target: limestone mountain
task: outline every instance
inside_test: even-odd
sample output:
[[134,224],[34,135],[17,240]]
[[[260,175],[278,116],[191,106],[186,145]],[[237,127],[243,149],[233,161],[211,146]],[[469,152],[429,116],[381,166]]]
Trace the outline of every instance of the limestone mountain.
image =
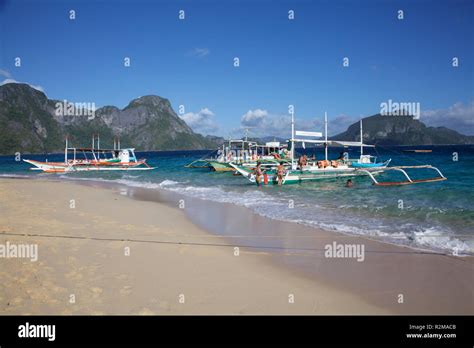
[[[377,114],[363,119],[363,124],[364,142],[369,144],[392,145],[426,145],[459,144],[474,144],[474,136],[466,136],[445,127],[429,127],[420,121],[410,116],[384,116]],[[360,141],[360,130],[359,121],[347,127],[349,128],[344,132],[330,138],[336,140]]]
[[63,101],[48,99],[44,93],[33,88],[26,84],[11,83],[0,86],[0,154],[11,154],[16,152],[39,153],[63,151],[64,145],[64,137],[68,136],[71,146],[90,146],[92,134],[100,134],[102,148],[112,147],[114,136],[120,136],[122,147],[132,146],[141,151],[156,150],[215,149],[219,142],[217,137],[207,137],[194,133],[191,129],[174,111],[168,99],[157,96],[151,95],[138,98],[131,101],[125,108],[121,109],[114,106],[105,106],[95,110],[95,115],[70,115],[56,112],[58,107]]

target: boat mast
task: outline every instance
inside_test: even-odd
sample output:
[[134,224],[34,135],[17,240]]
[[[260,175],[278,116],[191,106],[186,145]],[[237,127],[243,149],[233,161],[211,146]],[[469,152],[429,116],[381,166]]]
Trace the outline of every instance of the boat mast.
[[292,165],[293,167],[294,157],[294,146],[295,148],[294,137],[295,130],[294,123],[294,109],[291,113],[291,141],[290,139],[291,145],[291,154],[290,152]]
[[97,160],[97,158],[94,151],[95,141],[95,135],[93,132],[92,137],[92,149],[91,151],[94,158],[94,160],[98,161]]
[[325,149],[325,159],[327,162],[328,158],[328,125],[327,116],[327,112],[325,112],[325,145],[324,143]]
[[245,130],[245,140],[242,144],[242,152],[241,154],[237,153],[237,159],[238,159],[242,156],[243,159],[246,150],[245,149],[245,145],[247,144],[250,151],[250,144],[248,144],[248,133],[249,129],[247,127]]
[[97,137],[97,159],[100,160],[100,136],[98,132]]
[[360,140],[361,144],[360,149],[361,157],[363,154],[363,131],[362,118],[360,121]]
[[65,158],[64,163],[67,163],[67,159],[68,145],[68,138],[66,135],[65,142]]

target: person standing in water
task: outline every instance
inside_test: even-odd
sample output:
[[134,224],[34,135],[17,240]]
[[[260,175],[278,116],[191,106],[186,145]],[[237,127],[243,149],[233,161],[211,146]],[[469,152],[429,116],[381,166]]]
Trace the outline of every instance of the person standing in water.
[[254,173],[256,180],[257,185],[260,186],[261,176],[262,178],[263,173],[261,167],[261,163],[259,162],[255,168],[254,171]]
[[348,179],[346,183],[345,187],[349,187],[347,188],[353,187],[353,183],[351,179]]
[[280,162],[276,169],[278,184],[280,187],[282,184],[283,178],[285,174],[285,169],[283,165],[283,162]]

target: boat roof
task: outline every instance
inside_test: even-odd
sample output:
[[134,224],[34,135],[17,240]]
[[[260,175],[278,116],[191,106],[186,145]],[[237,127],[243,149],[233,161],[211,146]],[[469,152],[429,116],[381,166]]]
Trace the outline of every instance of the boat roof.
[[245,143],[256,144],[256,142],[254,141],[239,139],[229,139],[228,142],[231,143]]
[[340,146],[349,146],[358,147],[362,146],[367,147],[375,147],[375,145],[370,145],[359,142],[351,141],[329,141],[327,142],[331,145]]
[[303,139],[294,139],[291,141],[295,142],[321,144],[327,143],[328,145],[337,146],[347,146],[358,147],[362,146],[367,147],[375,147],[375,145],[371,145],[360,143],[362,142],[348,141],[344,141],[326,140],[328,141],[323,140]]
[[92,148],[78,148],[70,147],[66,149],[68,150],[72,150],[88,152],[93,152],[105,151],[109,152],[116,151],[129,150],[133,151],[136,149],[132,148],[126,148],[116,149]]
[[256,147],[267,148],[283,148],[289,146],[286,144],[282,144],[279,142],[268,142],[265,144],[256,144]]

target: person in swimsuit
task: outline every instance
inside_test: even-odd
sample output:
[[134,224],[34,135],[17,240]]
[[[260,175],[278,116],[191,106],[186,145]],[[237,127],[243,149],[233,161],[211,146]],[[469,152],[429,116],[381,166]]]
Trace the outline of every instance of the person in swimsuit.
[[285,169],[283,165],[283,162],[279,162],[281,163],[278,165],[276,170],[277,174],[278,185],[281,186],[282,184],[283,178],[285,174]]
[[304,155],[303,156],[303,166],[306,166],[308,161],[308,158],[306,154]]
[[256,180],[257,185],[260,186],[260,181],[263,174],[263,172],[261,168],[261,163],[259,162],[255,168],[254,171],[254,173]]

